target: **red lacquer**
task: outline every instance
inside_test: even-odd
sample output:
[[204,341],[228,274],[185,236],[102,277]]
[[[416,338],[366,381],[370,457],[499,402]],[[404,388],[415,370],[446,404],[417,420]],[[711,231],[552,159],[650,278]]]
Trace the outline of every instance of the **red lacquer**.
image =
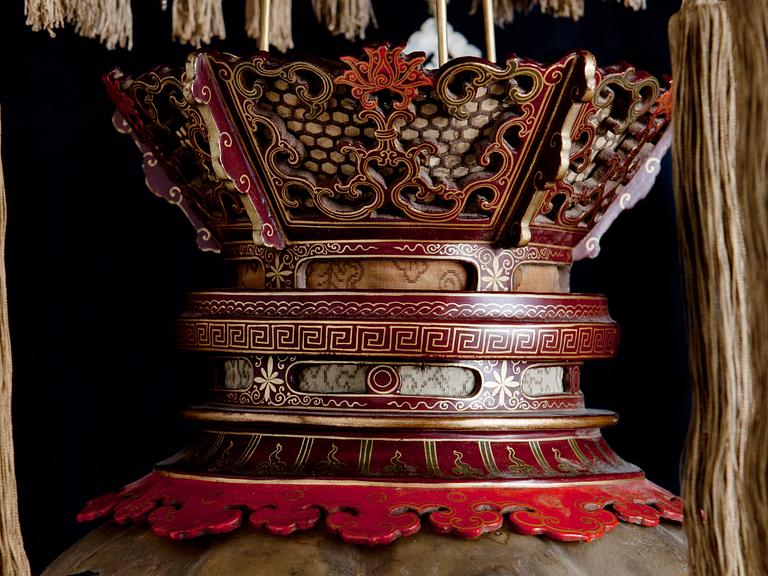
[[[641,470],[616,456],[599,432],[617,421],[615,414],[586,408],[580,386],[582,363],[616,355],[620,336],[603,296],[568,294],[568,272],[573,261],[598,254],[600,237],[617,215],[646,195],[669,143],[670,96],[655,79],[627,65],[598,69],[590,53],[574,53],[547,67],[513,56],[498,66],[479,59],[458,59],[435,71],[423,70],[423,57],[380,45],[338,62],[280,60],[264,52],[248,58],[212,53],[194,54],[184,75],[163,67],[135,79],[115,70],[106,79],[119,130],[131,134],[142,153],[149,189],[182,209],[195,228],[200,249],[219,251],[238,273],[237,287],[191,293],[178,324],[178,348],[208,356],[212,365],[210,402],[184,411],[200,428],[181,452],[158,464],[152,474],[120,491],[91,501],[79,519],[113,516],[118,522],[147,519],[157,534],[178,539],[233,530],[245,520],[282,536],[323,523],[349,543],[382,544],[417,532],[426,517],[435,531],[473,538],[502,527],[505,517],[518,532],[568,541],[592,541],[622,520],[653,527],[661,518],[681,520],[680,500],[646,480]],[[447,264],[464,283],[460,289],[424,289]],[[310,269],[319,264],[334,280],[318,289]]]

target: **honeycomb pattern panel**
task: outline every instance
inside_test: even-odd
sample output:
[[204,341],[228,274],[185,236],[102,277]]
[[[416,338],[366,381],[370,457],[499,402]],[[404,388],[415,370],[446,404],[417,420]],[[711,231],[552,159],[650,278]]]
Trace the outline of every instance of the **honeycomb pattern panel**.
[[[505,102],[507,88],[502,81],[478,88],[474,97],[461,107],[468,117],[458,118],[450,115],[440,101],[422,93],[411,106],[416,118],[408,124],[402,119],[395,123],[401,145],[406,149],[424,142],[436,145],[437,153],[430,156],[425,166],[426,174],[434,183],[444,181],[451,186],[461,187],[463,179],[490,170],[479,164],[477,159],[484,145],[492,138],[499,123],[515,112]],[[332,179],[346,180],[356,173],[354,153],[341,151],[346,143],[360,142],[367,147],[376,146],[375,126],[358,118],[359,102],[352,98],[347,87],[339,86],[318,116],[310,118],[308,108],[296,94],[298,86],[281,79],[262,79],[266,87],[258,107],[275,115],[283,122],[286,130],[299,144],[302,169],[310,173],[318,184],[325,184]]]

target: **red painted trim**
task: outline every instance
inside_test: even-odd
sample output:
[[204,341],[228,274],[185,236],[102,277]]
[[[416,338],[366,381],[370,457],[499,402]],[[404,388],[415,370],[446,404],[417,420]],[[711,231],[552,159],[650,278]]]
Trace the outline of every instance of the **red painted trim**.
[[528,487],[500,486],[403,487],[390,485],[325,484],[319,481],[291,484],[279,480],[263,483],[231,483],[164,476],[155,472],[120,491],[92,500],[78,516],[80,522],[110,516],[118,523],[147,520],[156,534],[174,539],[187,539],[209,534],[228,532],[240,527],[245,515],[251,525],[278,535],[286,535],[324,523],[327,529],[349,543],[372,545],[385,544],[418,532],[425,517],[437,533],[473,538],[502,527],[505,516],[515,530],[524,534],[541,535],[563,541],[590,541],[613,529],[620,520],[645,526],[656,526],[661,518],[682,521],[682,502],[674,495],[644,479],[604,483]]

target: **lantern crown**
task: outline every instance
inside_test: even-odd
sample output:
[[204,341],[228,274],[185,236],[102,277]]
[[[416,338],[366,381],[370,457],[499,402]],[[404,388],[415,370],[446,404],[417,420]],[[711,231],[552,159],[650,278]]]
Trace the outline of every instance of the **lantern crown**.
[[401,47],[367,47],[362,58],[342,57],[340,61],[284,60],[264,52],[245,59],[218,53],[192,54],[185,74],[162,67],[133,80],[117,69],[104,77],[121,116],[116,121],[144,147],[150,186],[182,208],[198,230],[198,244],[211,250],[251,232],[254,243],[280,249],[291,243],[312,240],[486,242],[508,248],[525,245],[531,240],[571,248],[577,246],[615,203],[621,203],[624,190],[661,141],[670,116],[670,95],[656,79],[625,64],[599,70],[589,52],[573,53],[548,66],[512,56],[499,66],[474,57],[455,60],[434,71],[425,69],[423,54],[404,55]]

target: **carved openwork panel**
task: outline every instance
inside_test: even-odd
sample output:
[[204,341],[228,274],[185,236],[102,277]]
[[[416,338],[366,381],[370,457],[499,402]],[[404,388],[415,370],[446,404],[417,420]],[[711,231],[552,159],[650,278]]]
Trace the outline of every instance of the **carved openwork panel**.
[[569,112],[592,92],[591,55],[573,54],[548,67],[512,57],[500,67],[478,60],[457,60],[435,72],[423,70],[423,55],[403,55],[400,48],[366,48],[364,58],[342,57],[343,63],[282,62],[262,53],[246,60],[201,53],[194,61],[193,95],[209,119],[213,149],[218,150],[220,164],[237,189],[249,195],[263,223],[262,241],[277,248],[290,241],[315,238],[416,238],[497,240],[508,245],[528,242],[527,223],[541,201],[541,194],[563,173],[567,144],[561,137]]
[[646,158],[650,157],[668,125],[671,117],[671,91],[660,86],[658,80],[627,65],[597,70],[598,86],[591,101],[581,109],[571,131],[572,144],[568,174],[549,191],[541,213],[535,220],[536,225],[574,233],[576,241],[588,233],[622,194],[624,187],[631,181]]
[[203,227],[209,237],[220,237],[223,229],[230,227],[250,229],[250,222],[238,192],[229,189],[226,183],[217,177],[213,168],[206,125],[199,110],[184,97],[184,81],[182,71],[159,67],[134,79],[116,68],[106,75],[104,81],[120,115],[116,120],[119,130],[132,133],[144,155],[147,180],[154,193],[174,204],[178,204],[199,232]]

